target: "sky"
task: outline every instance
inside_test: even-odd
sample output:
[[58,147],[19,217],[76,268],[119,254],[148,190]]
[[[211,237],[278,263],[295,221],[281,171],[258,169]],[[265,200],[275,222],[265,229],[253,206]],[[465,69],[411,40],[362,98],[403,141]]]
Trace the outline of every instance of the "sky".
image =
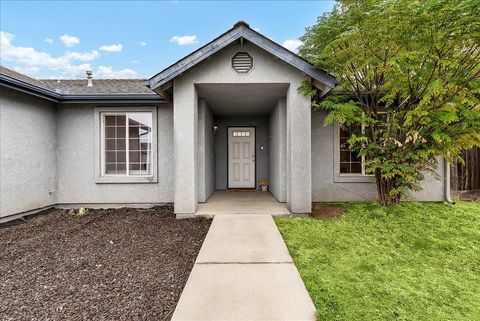
[[280,44],[293,51],[302,43],[297,39],[304,34],[305,28],[314,24],[319,16],[326,12],[331,11],[334,5],[333,1],[147,1],[77,1],[10,1],[0,0],[0,63],[7,67],[36,78],[85,78],[85,70],[93,70],[94,78],[148,78],[188,54],[204,45],[232,27],[239,20],[245,20],[251,27]]

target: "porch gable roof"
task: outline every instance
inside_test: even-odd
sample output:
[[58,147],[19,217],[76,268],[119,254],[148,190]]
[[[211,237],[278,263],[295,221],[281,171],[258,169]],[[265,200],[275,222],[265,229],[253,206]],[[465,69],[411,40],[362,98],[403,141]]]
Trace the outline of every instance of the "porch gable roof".
[[186,71],[219,51],[235,41],[239,39],[245,39],[261,48],[301,71],[312,78],[315,82],[319,83],[325,87],[324,93],[334,88],[336,81],[335,77],[323,70],[317,68],[301,57],[254,30],[250,28],[246,22],[239,21],[229,30],[207,44],[156,74],[144,83],[152,90],[163,92],[163,87],[170,87],[169,82]]

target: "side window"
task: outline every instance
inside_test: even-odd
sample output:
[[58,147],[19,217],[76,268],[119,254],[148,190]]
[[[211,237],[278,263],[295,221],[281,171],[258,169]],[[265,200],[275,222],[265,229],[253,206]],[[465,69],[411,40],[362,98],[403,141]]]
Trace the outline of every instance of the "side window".
[[353,134],[361,133],[362,130],[360,125],[339,125],[339,138],[340,147],[339,145],[340,157],[340,174],[362,174],[362,157],[360,157],[354,152],[350,150],[349,145],[347,141]]
[[95,174],[97,183],[153,183],[157,182],[157,173],[156,164],[157,160],[156,107],[137,107],[133,109],[126,107],[96,107],[95,110],[97,123],[96,132],[96,146],[95,150],[96,156],[96,165]]
[[104,154],[103,171],[104,175],[123,175],[127,176],[152,175],[152,112],[134,112],[132,113],[120,113],[116,114],[102,113],[103,119],[102,123],[104,135],[104,148],[102,152]]

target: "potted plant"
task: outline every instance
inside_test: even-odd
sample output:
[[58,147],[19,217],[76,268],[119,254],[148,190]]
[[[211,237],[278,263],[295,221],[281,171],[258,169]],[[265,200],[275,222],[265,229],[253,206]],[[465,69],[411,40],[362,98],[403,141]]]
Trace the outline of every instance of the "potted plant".
[[259,179],[258,181],[258,185],[261,187],[262,191],[266,192],[268,189],[269,181],[270,180],[262,178],[264,179]]

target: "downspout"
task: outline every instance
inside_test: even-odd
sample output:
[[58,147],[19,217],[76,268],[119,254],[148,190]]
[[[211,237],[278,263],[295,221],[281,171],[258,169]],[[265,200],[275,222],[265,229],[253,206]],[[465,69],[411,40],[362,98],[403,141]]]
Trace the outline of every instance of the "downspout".
[[451,204],[455,203],[452,201],[451,197],[450,178],[450,165],[444,157],[444,172],[445,178],[444,183],[445,181],[444,189],[444,193],[445,201]]

